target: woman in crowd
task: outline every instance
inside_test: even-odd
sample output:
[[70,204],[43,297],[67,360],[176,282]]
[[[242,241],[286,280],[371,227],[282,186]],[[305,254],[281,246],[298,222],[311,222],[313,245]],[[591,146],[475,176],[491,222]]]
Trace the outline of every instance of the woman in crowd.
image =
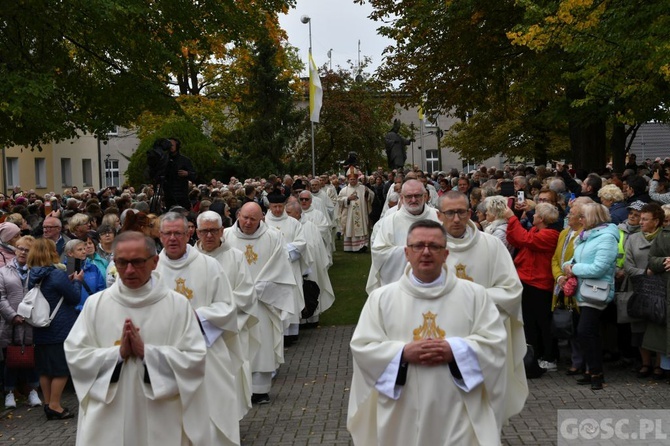
[[[562,266],[566,279],[575,276],[578,280],[576,296],[580,311],[580,316],[577,330],[579,342],[584,352],[584,357],[588,371],[584,373],[583,377],[576,381],[580,384],[590,384],[592,390],[601,390],[603,382],[602,351],[599,328],[601,313],[614,298],[614,284],[615,262],[618,251],[619,232],[614,224],[610,224],[610,215],[606,207],[597,203],[583,204],[580,216],[584,229],[575,241],[575,249],[573,258]],[[588,300],[583,296],[580,287],[585,279],[595,279],[605,281],[609,285],[606,298],[602,301]]]
[[97,267],[103,277],[104,277],[109,261],[98,253],[97,249],[100,244],[100,239],[97,231],[91,231],[87,234],[86,245],[86,257],[87,263],[91,263]]
[[513,246],[507,241],[507,229],[508,223],[506,218],[505,220],[505,212],[507,209],[507,198],[498,195],[494,196],[488,197],[483,201],[486,208],[486,220],[488,224],[484,230],[485,232],[494,236],[502,242],[510,253],[511,256],[514,251]]
[[35,348],[35,360],[45,404],[44,408],[47,419],[64,419],[71,418],[75,415],[67,409],[61,406],[61,396],[69,376],[69,371],[63,349],[63,343],[77,318],[75,306],[79,304],[81,285],[84,274],[83,270],[68,277],[57,253],[55,243],[51,240],[43,238],[34,241],[27,258],[27,264],[30,269],[29,273],[28,288],[33,288],[36,284],[41,283],[41,291],[49,304],[51,313],[63,298],[61,306],[48,327],[37,327],[33,328]]
[[87,233],[91,228],[90,219],[88,215],[81,213],[77,213],[71,217],[68,221],[68,227],[69,235],[70,239],[74,239],[85,240]]
[[[658,204],[653,203],[644,205],[641,211],[640,224],[641,230],[627,238],[625,246],[625,258],[624,269],[626,276],[628,292],[632,290],[631,276],[641,275],[645,274],[648,265],[649,251],[653,241],[661,231],[664,218],[664,212]],[[652,374],[652,352],[642,347],[642,341],[646,328],[646,321],[631,323],[631,346],[639,348],[642,361],[642,366],[638,373],[638,378],[646,378]],[[660,366],[660,356],[658,356],[653,367],[654,379],[660,379],[664,376]]]
[[[570,209],[567,217],[568,225],[559,235],[558,242],[552,260],[552,272],[557,285],[554,288],[554,293],[552,305],[552,312],[558,302],[559,297],[564,299],[562,303],[566,306],[571,306],[575,311],[579,311],[575,296],[566,296],[559,291],[564,283],[565,279],[562,269],[562,265],[574,256],[574,242],[583,229],[581,215],[581,209],[584,204],[593,203],[592,199],[588,197],[578,197],[570,203]],[[565,372],[569,376],[584,373],[585,369],[584,364],[583,351],[576,336],[569,340],[571,347],[571,367]]]
[[628,212],[626,204],[624,200],[624,195],[620,188],[613,184],[607,184],[598,191],[598,196],[600,199],[602,204],[608,208],[611,218],[611,222],[618,225],[626,220],[628,216]]
[[106,224],[102,224],[97,231],[99,242],[97,245],[96,250],[98,256],[106,261],[108,265],[112,258],[112,246],[116,233],[113,227]]
[[[527,341],[533,348],[540,369],[553,371],[557,369],[554,342],[551,333],[551,308],[554,283],[551,267],[551,260],[556,248],[559,232],[552,226],[558,221],[559,215],[558,209],[554,205],[547,203],[540,203],[536,206],[533,218],[533,227],[527,231],[508,206],[503,217],[508,220],[507,235],[507,241],[518,251],[513,261],[523,287],[522,296],[522,311],[524,323],[524,330]],[[528,377],[537,377],[539,370],[527,370]]]
[[15,258],[15,245],[21,236],[19,227],[13,223],[4,222],[0,224],[0,267],[7,265]]
[[89,261],[87,257],[87,247],[88,243],[78,239],[73,239],[68,242],[65,247],[66,259],[66,264],[77,260],[81,262],[81,270],[84,271],[84,277],[81,286],[80,301],[76,308],[80,312],[85,302],[89,296],[103,290],[105,287],[104,277],[96,265]]
[[[0,269],[0,314],[4,321],[0,335],[0,346],[4,351],[9,344],[21,345],[33,345],[33,331],[31,326],[23,321],[23,317],[19,316],[16,311],[25,294],[27,283],[27,270],[26,263],[29,251],[34,240],[32,236],[25,236],[16,241],[16,257],[5,266]],[[39,384],[39,379],[35,369],[17,369],[9,368],[5,363],[4,376],[4,389],[7,393],[5,399],[5,408],[16,408],[16,401],[14,392],[19,376],[23,375],[30,390],[28,397],[28,404],[33,407],[41,406],[42,403],[37,393],[37,388]]]
[[[656,274],[661,275],[665,279],[666,287],[666,320],[670,320],[667,315],[670,308],[670,226],[665,226],[651,244],[649,251],[647,274]],[[642,347],[648,350],[655,352],[660,358],[660,365],[659,376],[670,369],[670,327],[668,323],[662,325],[650,322],[648,321],[642,343]]]
[[110,212],[105,214],[102,219],[101,226],[106,225],[110,226],[115,232],[119,231],[121,227],[120,219],[118,213],[118,209],[114,208],[117,212]]

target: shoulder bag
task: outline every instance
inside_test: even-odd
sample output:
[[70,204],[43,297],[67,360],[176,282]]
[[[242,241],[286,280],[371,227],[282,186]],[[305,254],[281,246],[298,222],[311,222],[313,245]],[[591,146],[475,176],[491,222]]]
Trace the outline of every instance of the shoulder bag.
[[656,275],[648,275],[644,274],[630,277],[634,291],[628,302],[627,310],[628,309],[629,316],[646,320],[657,324],[666,325],[666,298],[667,292],[666,281],[662,276]]
[[[55,309],[51,313],[49,303],[40,290],[41,282],[35,284],[33,288],[28,291],[19,305],[17,309],[17,313],[24,318],[25,322],[35,327],[48,327],[56,315],[64,299],[65,298],[61,297]],[[28,281],[30,272],[28,272]]]
[[12,343],[7,346],[6,353],[5,364],[8,369],[31,369],[35,367],[34,350],[34,345],[25,345],[25,328],[23,331],[23,335],[20,344],[14,343],[16,326],[14,325],[12,329]]
[[586,278],[581,280],[579,288],[579,293],[585,303],[598,304],[603,304],[607,302],[610,292],[610,284],[608,281],[597,279]]

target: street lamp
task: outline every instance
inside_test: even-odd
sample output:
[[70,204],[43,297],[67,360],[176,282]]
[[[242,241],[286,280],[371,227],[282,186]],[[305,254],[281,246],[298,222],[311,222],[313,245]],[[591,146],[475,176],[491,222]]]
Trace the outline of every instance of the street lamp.
[[[309,50],[308,71],[311,72],[312,48],[311,18],[307,15],[303,15],[300,20],[304,24],[308,24],[309,28]],[[310,118],[311,124],[311,134],[312,156],[312,176],[314,177],[316,176],[315,167],[315,142],[314,127],[314,123]]]

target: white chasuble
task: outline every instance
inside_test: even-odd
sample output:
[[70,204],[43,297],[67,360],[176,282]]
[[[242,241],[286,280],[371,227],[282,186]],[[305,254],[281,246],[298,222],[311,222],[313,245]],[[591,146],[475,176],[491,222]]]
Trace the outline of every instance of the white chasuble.
[[[220,444],[240,445],[238,416],[237,393],[235,382],[235,374],[238,369],[226,342],[226,337],[230,343],[236,343],[235,351],[241,351],[238,334],[237,313],[231,287],[227,277],[216,260],[201,253],[187,244],[187,252],[184,258],[174,260],[167,257],[165,249],[160,253],[157,269],[165,285],[186,297],[198,316],[204,331],[205,340],[208,347],[205,380],[208,398],[209,417],[212,423],[210,427],[211,441]],[[222,399],[231,403],[229,407],[235,411],[232,417],[230,411],[221,410]]]
[[229,349],[233,365],[237,390],[237,400],[240,411],[238,419],[242,419],[251,408],[251,397],[252,393],[250,360],[257,354],[260,344],[260,331],[258,325],[258,304],[251,276],[241,251],[232,248],[222,240],[221,246],[210,252],[202,251],[199,241],[194,248],[218,261],[230,283],[237,312],[237,327],[239,331],[233,338],[233,333],[225,332],[224,339]]
[[252,372],[271,372],[276,370],[279,365],[283,363],[283,331],[288,325],[288,321],[295,308],[294,297],[294,290],[297,285],[286,253],[283,238],[279,231],[270,230],[265,222],[261,221],[256,232],[251,235],[244,234],[239,228],[237,223],[232,227],[224,229],[224,238],[232,247],[242,251],[253,280],[259,304],[259,325],[262,340],[258,354],[252,360]]
[[[446,280],[444,284],[427,288],[419,287],[411,283],[409,277],[412,268],[408,265],[402,278],[396,283],[378,289],[371,293],[363,309],[351,342],[354,365],[354,372],[349,405],[347,426],[356,445],[364,446],[383,445],[423,446],[472,445],[500,445],[500,436],[489,394],[501,391],[495,387],[503,385],[495,380],[504,367],[506,348],[506,332],[493,303],[489,300],[483,287],[457,278],[445,266]],[[454,353],[456,363],[471,361],[473,352],[483,380],[472,381],[465,372],[462,381],[454,377],[448,365],[428,366],[409,364],[405,386],[399,386],[399,394],[395,399],[378,392],[375,385],[389,365],[400,353],[408,342],[427,338],[464,341],[471,354],[465,355]]]
[[522,286],[510,255],[502,242],[495,237],[478,230],[470,220],[464,238],[447,237],[447,248],[450,252],[445,264],[460,278],[472,281],[486,288],[487,295],[497,307],[507,332],[508,352],[505,371],[499,378],[506,383],[504,394],[490,396],[496,408],[499,427],[503,426],[511,416],[519,413],[523,408],[528,395],[528,388],[523,360],[526,352],[526,341],[524,332],[521,305]]
[[[208,411],[204,383],[206,346],[196,318],[186,299],[165,287],[158,273],[154,272],[150,281],[138,290],[127,289],[119,280],[108,289],[90,297],[64,343],[64,348],[79,403],[77,438],[77,445],[138,445],[159,446],[208,444]],[[118,381],[112,383],[112,376],[120,358],[120,342],[123,326],[128,317],[139,330],[146,347],[144,361],[132,356],[122,362]],[[149,383],[144,381],[145,369],[149,377]]]
[[395,213],[378,221],[375,230],[375,237],[372,246],[372,261],[365,292],[370,293],[375,289],[396,281],[400,279],[407,264],[404,252],[409,228],[414,222],[425,219],[440,222],[437,212],[434,208],[425,205],[423,211],[417,215],[410,214],[406,208],[401,208]]
[[265,217],[265,222],[268,226],[281,232],[284,239],[286,252],[297,285],[294,289],[294,298],[295,308],[288,320],[291,324],[299,324],[300,320],[300,314],[305,305],[302,283],[303,283],[303,275],[309,271],[313,262],[307,249],[307,242],[304,236],[302,227],[297,220],[289,216],[284,212],[281,217],[276,217],[269,211]]

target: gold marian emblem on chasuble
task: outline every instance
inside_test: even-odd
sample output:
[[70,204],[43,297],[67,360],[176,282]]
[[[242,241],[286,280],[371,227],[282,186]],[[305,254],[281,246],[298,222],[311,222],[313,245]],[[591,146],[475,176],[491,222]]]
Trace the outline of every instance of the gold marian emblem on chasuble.
[[465,269],[466,271],[466,266],[460,263],[455,266],[456,272],[456,276],[459,278],[464,279],[470,281],[474,281],[473,278],[467,275]]
[[252,245],[246,245],[246,250],[244,254],[249,265],[253,264],[251,263],[256,263],[258,259],[258,254],[255,253]]
[[419,327],[413,330],[413,340],[436,339],[445,339],[445,331],[437,326],[436,321],[437,315],[429,311],[429,312],[422,314],[424,319],[423,324]]
[[175,291],[183,295],[188,299],[191,300],[193,297],[193,290],[185,286],[185,279],[181,278],[177,279],[176,280],[176,286]]

